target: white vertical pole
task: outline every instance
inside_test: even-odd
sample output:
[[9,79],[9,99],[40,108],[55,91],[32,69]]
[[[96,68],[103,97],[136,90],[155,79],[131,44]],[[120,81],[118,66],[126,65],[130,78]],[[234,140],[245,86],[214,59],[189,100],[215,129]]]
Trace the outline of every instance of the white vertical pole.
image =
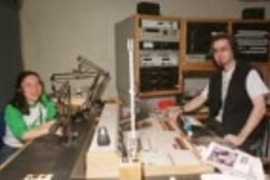
[[129,91],[130,95],[130,101],[131,123],[131,142],[132,154],[132,158],[136,158],[137,145],[136,128],[136,122],[135,103],[135,91],[134,68],[134,49],[133,40],[132,38],[128,38],[127,42],[127,46],[129,57],[129,77],[130,87]]

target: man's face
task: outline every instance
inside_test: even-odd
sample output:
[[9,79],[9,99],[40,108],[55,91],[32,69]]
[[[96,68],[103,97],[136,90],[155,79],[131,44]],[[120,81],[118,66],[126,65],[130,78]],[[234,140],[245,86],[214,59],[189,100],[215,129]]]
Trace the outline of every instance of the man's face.
[[212,46],[213,53],[214,59],[216,63],[219,67],[223,68],[227,65],[234,61],[234,57],[233,53],[232,48],[228,40],[226,39],[221,39],[216,41],[215,41]]

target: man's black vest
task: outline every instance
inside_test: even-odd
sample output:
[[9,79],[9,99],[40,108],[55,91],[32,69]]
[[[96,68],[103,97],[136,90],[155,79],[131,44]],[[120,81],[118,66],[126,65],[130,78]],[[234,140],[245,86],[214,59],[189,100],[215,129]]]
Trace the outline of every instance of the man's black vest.
[[[245,125],[252,110],[253,106],[252,102],[248,95],[246,88],[246,81],[248,74],[252,68],[248,65],[237,62],[236,67],[233,73],[229,84],[228,89],[227,95],[224,102],[224,106],[222,118],[222,127],[225,134],[233,134],[237,135]],[[210,80],[209,89],[208,100],[210,112],[210,118],[212,119],[216,117],[221,107],[222,103],[221,97],[222,93],[222,72],[223,71],[219,70],[214,73]],[[260,137],[264,130],[263,125],[263,121],[253,132],[248,138],[248,139],[252,141]]]

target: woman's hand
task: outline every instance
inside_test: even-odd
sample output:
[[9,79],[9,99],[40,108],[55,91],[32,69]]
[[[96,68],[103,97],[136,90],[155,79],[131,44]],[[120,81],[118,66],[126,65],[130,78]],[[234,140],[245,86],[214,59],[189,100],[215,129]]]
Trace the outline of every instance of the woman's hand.
[[43,124],[36,128],[30,130],[23,134],[22,139],[24,141],[32,140],[33,139],[49,134],[51,126],[56,122],[54,121],[51,121],[47,122]]
[[55,123],[55,121],[51,121],[47,122],[43,124],[38,128],[42,129],[40,130],[44,132],[44,136],[45,134],[49,134],[50,133],[50,129]]
[[60,136],[60,137],[63,136],[63,128],[62,127],[58,128],[58,129],[55,133],[55,135]]

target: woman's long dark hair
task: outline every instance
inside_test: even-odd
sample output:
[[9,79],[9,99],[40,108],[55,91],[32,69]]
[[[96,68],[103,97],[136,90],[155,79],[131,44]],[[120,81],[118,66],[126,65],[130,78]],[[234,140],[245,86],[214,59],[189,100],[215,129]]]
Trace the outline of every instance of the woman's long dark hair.
[[41,84],[41,85],[43,89],[43,84],[40,77],[38,73],[31,71],[24,71],[19,74],[18,74],[15,86],[15,93],[13,97],[10,102],[11,106],[12,105],[19,110],[22,114],[27,115],[29,114],[29,106],[25,97],[23,91],[21,87],[22,83],[26,77],[30,76],[34,76],[38,78]]

